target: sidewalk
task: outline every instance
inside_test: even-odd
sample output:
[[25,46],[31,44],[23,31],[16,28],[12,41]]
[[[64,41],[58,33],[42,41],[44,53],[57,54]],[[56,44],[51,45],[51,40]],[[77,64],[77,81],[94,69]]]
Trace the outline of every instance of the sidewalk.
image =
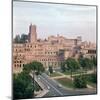
[[42,91],[36,92],[37,96],[34,97],[42,97],[49,92],[48,90],[44,90]]
[[39,80],[36,76],[35,79],[35,80],[42,89],[41,91],[35,92],[37,95],[36,97],[42,97],[50,91],[46,89],[44,84],[40,81]]
[[52,78],[50,79],[54,79],[65,78],[71,79],[71,76],[70,75],[66,75],[60,72],[57,72],[61,75],[63,76],[50,77]]

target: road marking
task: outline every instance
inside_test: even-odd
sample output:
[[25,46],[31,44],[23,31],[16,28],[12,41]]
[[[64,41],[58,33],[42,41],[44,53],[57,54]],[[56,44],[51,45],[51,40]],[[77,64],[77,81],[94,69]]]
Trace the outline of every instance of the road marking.
[[49,84],[54,90],[55,88],[55,91],[59,93],[60,95],[64,95],[52,85],[46,80],[44,79],[46,78],[41,77],[43,76],[40,76],[43,80]]

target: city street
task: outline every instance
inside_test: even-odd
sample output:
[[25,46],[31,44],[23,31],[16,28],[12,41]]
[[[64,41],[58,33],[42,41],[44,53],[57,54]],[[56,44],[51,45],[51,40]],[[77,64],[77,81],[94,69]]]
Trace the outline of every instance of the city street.
[[45,95],[42,97],[50,97],[63,96],[73,95],[86,94],[95,94],[96,92],[96,90],[92,89],[76,89],[78,90],[74,89],[68,89],[60,85],[59,83],[52,79],[50,79],[50,77],[44,73],[38,76],[38,77],[41,82],[46,86],[44,87],[50,91]]

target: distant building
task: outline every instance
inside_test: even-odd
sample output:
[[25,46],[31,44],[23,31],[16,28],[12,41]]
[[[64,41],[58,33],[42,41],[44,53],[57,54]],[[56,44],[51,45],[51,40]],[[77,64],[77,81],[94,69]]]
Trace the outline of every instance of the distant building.
[[37,25],[32,25],[32,23],[29,27],[29,42],[32,43],[36,42],[37,40],[37,39],[36,26]]
[[[81,37],[77,37],[76,39],[68,39],[65,37],[59,35],[55,36],[49,36],[48,39],[43,40],[39,39],[37,39],[36,25],[32,25],[32,23],[29,27],[29,29],[28,42],[26,43],[13,43],[13,71],[14,73],[18,73],[22,71],[23,67],[23,65],[33,61],[38,61],[42,63],[45,68],[49,68],[47,67],[51,66],[55,68],[57,67],[61,67],[60,66],[63,61],[69,57],[76,57],[76,59],[79,55],[81,51],[83,53],[81,54],[84,54],[84,56],[96,55],[96,47],[92,47],[92,45],[88,46],[88,48],[87,49],[85,45],[82,41]],[[88,51],[85,51],[86,50]]]
[[83,42],[81,46],[81,51],[80,51],[83,55],[83,56],[88,58],[92,58],[93,56],[96,57],[96,45],[89,42],[90,43],[84,42]]

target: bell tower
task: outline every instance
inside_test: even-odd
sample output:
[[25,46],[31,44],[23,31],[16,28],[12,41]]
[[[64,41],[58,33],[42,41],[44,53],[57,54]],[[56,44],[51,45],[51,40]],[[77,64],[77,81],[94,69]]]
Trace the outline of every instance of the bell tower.
[[36,29],[36,25],[34,25],[30,24],[29,29],[29,42],[32,43],[37,41],[37,36]]

